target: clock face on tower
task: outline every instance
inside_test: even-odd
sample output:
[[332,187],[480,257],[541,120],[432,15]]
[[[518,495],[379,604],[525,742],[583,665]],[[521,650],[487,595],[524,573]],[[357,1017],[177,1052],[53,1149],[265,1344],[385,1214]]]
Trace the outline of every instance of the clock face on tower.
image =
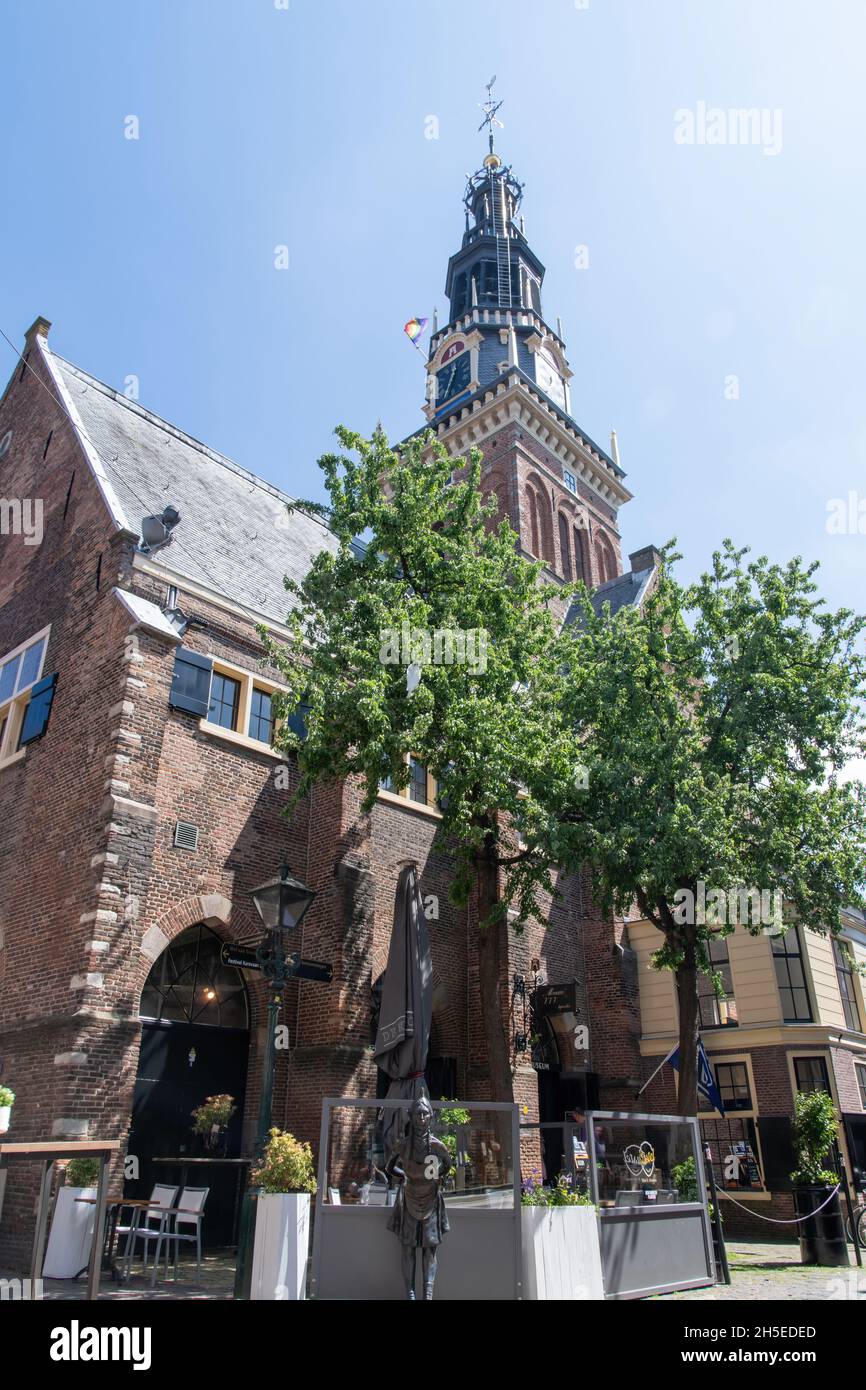
[[436,374],[437,384],[436,406],[440,406],[458,393],[466,390],[470,383],[470,351],[465,351],[438,370]]
[[536,360],[536,379],[541,389],[561,407],[565,408],[565,392],[563,380],[552,356],[546,350],[542,350],[537,353]]

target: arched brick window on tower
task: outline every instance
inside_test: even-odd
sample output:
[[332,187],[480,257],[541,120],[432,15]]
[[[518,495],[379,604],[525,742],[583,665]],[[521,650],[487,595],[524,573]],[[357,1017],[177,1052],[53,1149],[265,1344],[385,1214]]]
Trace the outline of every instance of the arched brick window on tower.
[[583,580],[586,584],[591,584],[591,575],[588,557],[586,533],[583,528],[577,526],[573,528],[575,580]]
[[551,510],[547,491],[539,478],[533,476],[528,480],[526,488],[530,528],[529,544],[533,554],[555,567]]
[[615,562],[611,547],[605,536],[599,535],[596,541],[596,558],[598,574],[598,583],[602,584],[615,577]]
[[501,471],[494,468],[489,474],[482,479],[481,490],[485,502],[489,501],[492,495],[496,498],[497,510],[494,516],[488,519],[487,526],[489,530],[495,530],[503,518],[511,520],[509,510],[509,492],[507,480]]
[[539,501],[534,488],[530,486],[527,489],[527,500],[529,519],[529,548],[535,557],[541,558],[541,529],[539,511]]
[[560,545],[560,557],[561,571],[566,581],[571,581],[573,576],[568,518],[564,511],[559,511],[558,516],[559,539]]

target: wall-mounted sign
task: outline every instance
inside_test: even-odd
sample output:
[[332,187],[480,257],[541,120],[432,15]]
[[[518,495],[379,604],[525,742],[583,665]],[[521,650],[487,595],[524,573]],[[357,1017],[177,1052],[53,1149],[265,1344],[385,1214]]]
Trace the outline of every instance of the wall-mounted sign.
[[585,1072],[589,1067],[588,1031],[581,1018],[582,1009],[578,999],[578,981],[573,980],[538,987],[530,996],[533,1022],[533,1066],[540,1071]]

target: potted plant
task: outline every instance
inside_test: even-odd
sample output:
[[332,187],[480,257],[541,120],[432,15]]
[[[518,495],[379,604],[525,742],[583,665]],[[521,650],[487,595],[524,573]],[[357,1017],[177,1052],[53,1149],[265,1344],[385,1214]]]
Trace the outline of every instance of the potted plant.
[[64,1183],[57,1192],[42,1271],[43,1278],[73,1278],[88,1264],[96,1209],[91,1200],[96,1196],[99,1171],[99,1160],[90,1158],[77,1158],[69,1161],[66,1166]]
[[833,1170],[825,1166],[836,1138],[837,1121],[833,1098],[823,1090],[808,1093],[798,1092],[795,1098],[795,1115],[793,1127],[793,1143],[798,1165],[793,1174],[795,1211],[801,1219],[798,1229],[802,1264],[848,1266],[849,1258],[838,1190],[839,1179]]
[[250,1298],[254,1300],[303,1300],[305,1296],[306,1270],[310,1222],[310,1196],[316,1189],[312,1151],[309,1144],[300,1142],[291,1134],[272,1128],[262,1160],[251,1172],[250,1184],[257,1192],[255,1231]]
[[191,1112],[194,1133],[199,1136],[204,1149],[221,1151],[225,1149],[228,1127],[231,1119],[236,1112],[233,1096],[225,1093],[207,1097],[203,1103]]
[[521,1218],[523,1285],[523,1297],[532,1300],[591,1300],[604,1298],[601,1266],[597,1210],[590,1197],[574,1188],[570,1174],[560,1174],[553,1186],[543,1186],[535,1170],[521,1185]]
[[0,1134],[6,1133],[10,1125],[12,1108],[15,1098],[14,1093],[6,1086],[0,1085]]

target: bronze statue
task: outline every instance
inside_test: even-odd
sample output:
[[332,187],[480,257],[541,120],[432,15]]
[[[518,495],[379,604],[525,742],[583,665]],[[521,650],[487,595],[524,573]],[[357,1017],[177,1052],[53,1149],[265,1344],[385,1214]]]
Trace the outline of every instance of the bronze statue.
[[399,1179],[396,1202],[388,1222],[388,1229],[396,1233],[402,1245],[402,1267],[408,1300],[415,1300],[416,1250],[421,1249],[425,1301],[432,1300],[437,1267],[438,1247],[449,1225],[441,1186],[453,1167],[449,1149],[431,1133],[432,1108],[427,1097],[421,1097],[412,1104],[402,1140],[397,1145],[386,1166],[387,1176]]

